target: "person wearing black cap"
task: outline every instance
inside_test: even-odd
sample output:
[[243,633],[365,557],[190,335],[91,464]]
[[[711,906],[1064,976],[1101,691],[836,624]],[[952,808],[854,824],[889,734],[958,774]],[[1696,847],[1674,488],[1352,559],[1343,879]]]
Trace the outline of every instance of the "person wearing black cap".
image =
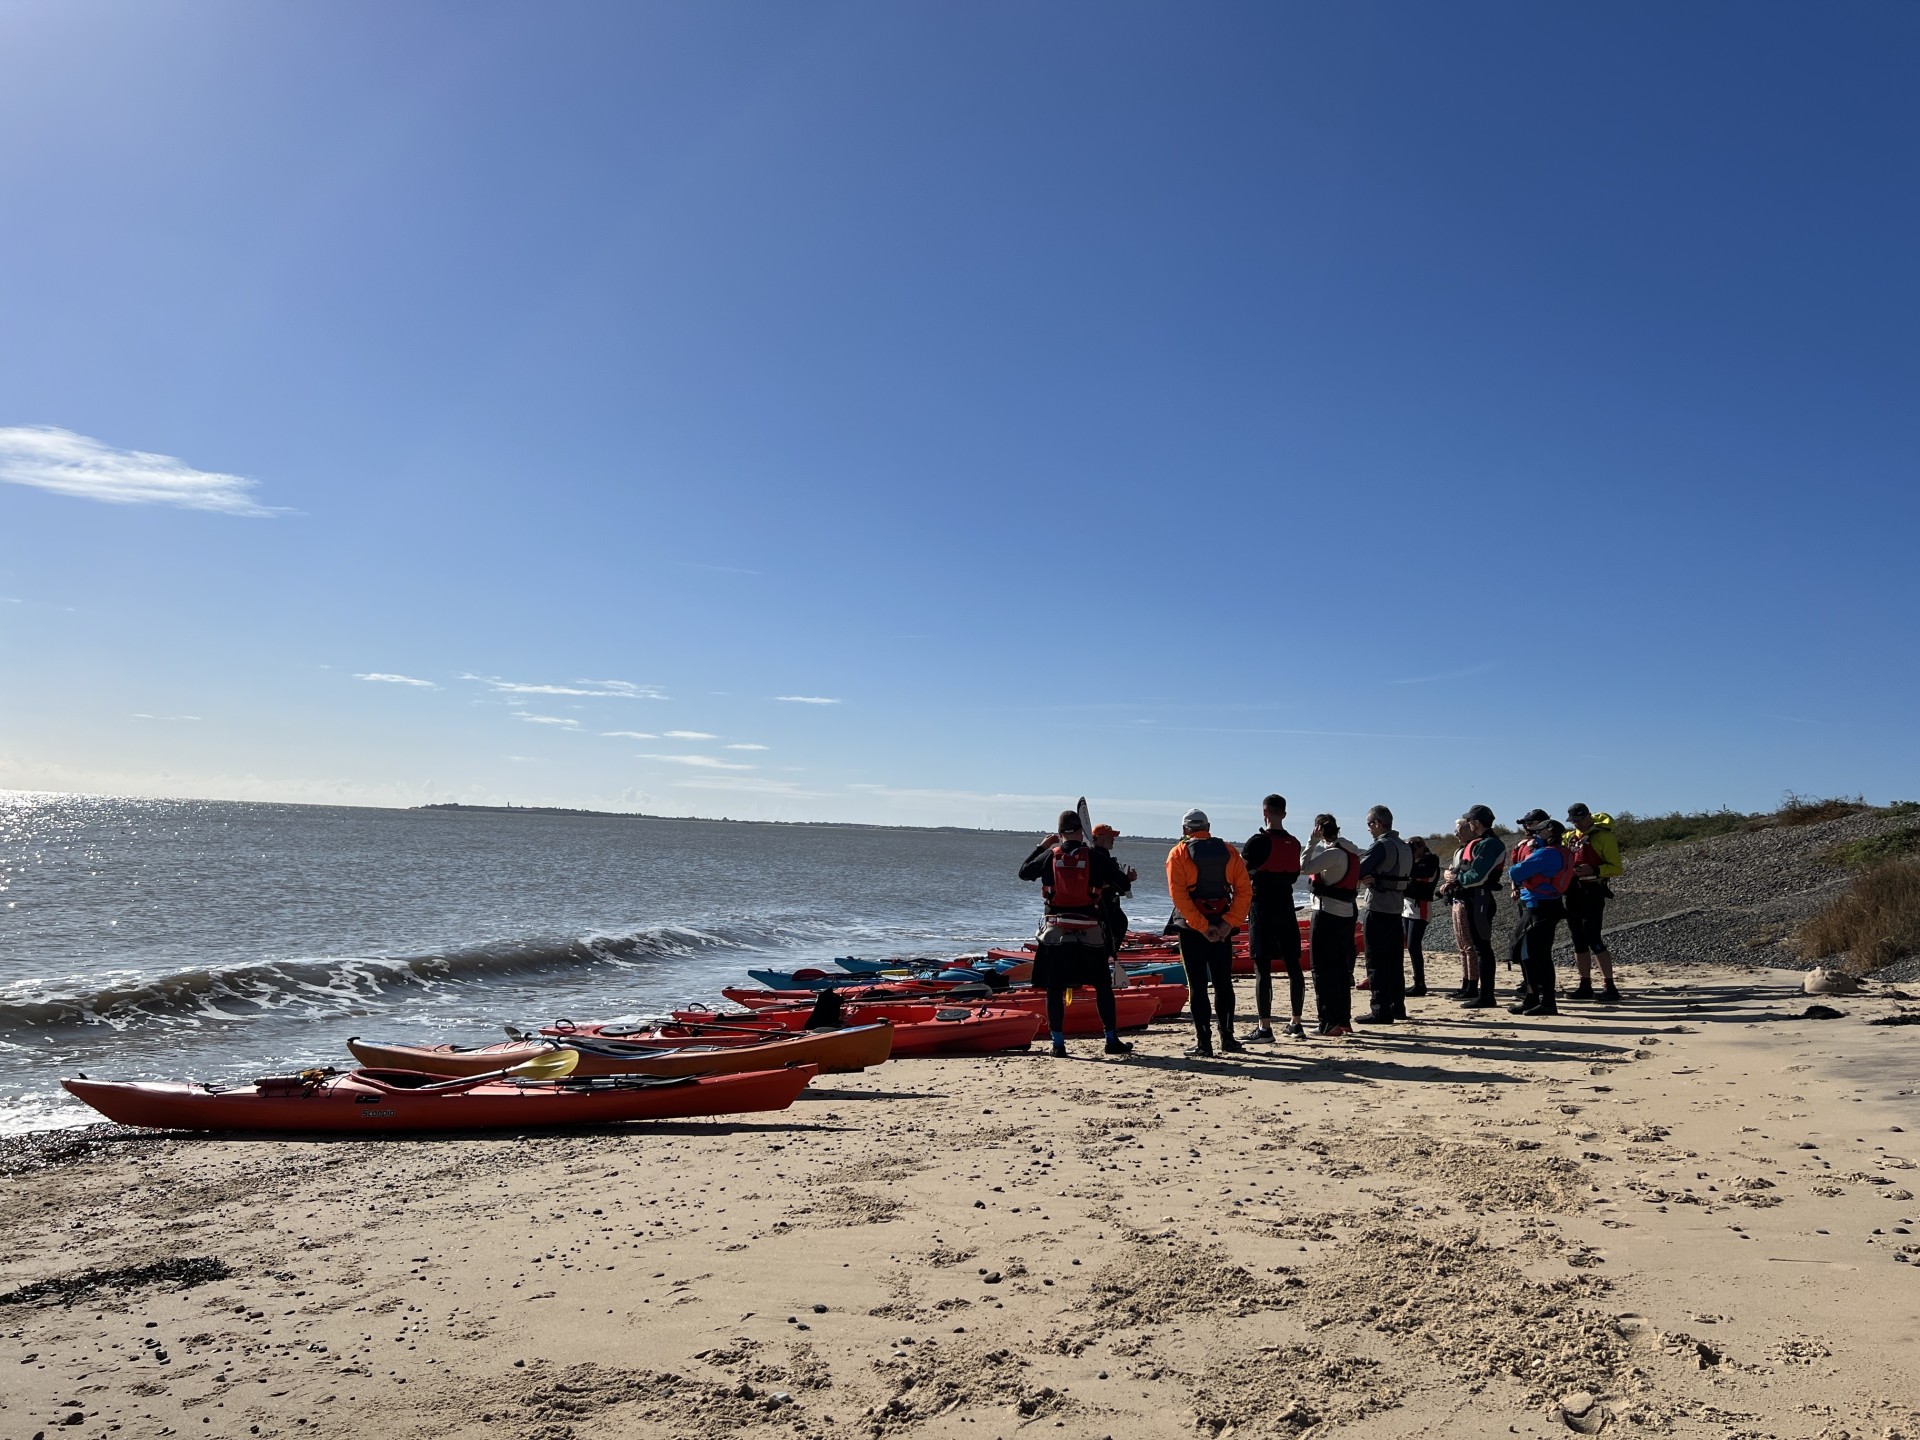
[[1413,863],[1412,851],[1393,827],[1392,812],[1382,804],[1370,808],[1365,821],[1374,842],[1362,857],[1358,875],[1368,888],[1364,936],[1370,1003],[1369,1012],[1355,1017],[1355,1024],[1391,1024],[1407,1018],[1405,1003],[1404,922],[1405,894]]
[[[1118,885],[1102,891],[1100,898],[1100,912],[1110,963],[1117,967],[1118,954],[1127,934],[1129,921],[1121,905],[1122,900],[1131,894],[1132,883],[1138,878],[1138,871],[1132,866],[1120,865],[1115,861],[1122,878]],[[1093,826],[1092,837],[1094,846],[1110,855],[1120,832],[1105,823]],[[1121,978],[1116,972],[1113,983],[1121,985]]]
[[1068,809],[1059,814],[1056,833],[1043,838],[1022,864],[1017,874],[1021,880],[1042,882],[1045,908],[1038,935],[1032,984],[1044,990],[1053,1056],[1067,1056],[1064,1029],[1067,988],[1086,985],[1094,987],[1096,1006],[1106,1034],[1105,1053],[1115,1056],[1131,1053],[1131,1045],[1119,1039],[1108,950],[1100,913],[1102,893],[1126,885],[1126,877],[1109,851],[1086,844],[1078,812]]
[[1166,863],[1167,889],[1175,910],[1167,928],[1176,934],[1189,983],[1189,1005],[1197,1039],[1188,1056],[1210,1057],[1215,1053],[1208,1023],[1217,1019],[1221,1051],[1232,1053],[1245,1049],[1233,1034],[1232,935],[1247,919],[1252,899],[1250,879],[1243,859],[1233,845],[1211,836],[1208,816],[1198,808],[1187,811],[1182,820],[1182,840],[1170,850]]
[[[1507,962],[1509,971],[1519,969],[1520,979],[1513,997],[1516,1005],[1526,1005],[1532,994],[1524,962],[1526,907],[1522,903],[1516,926],[1509,940]],[[1521,836],[1514,844],[1509,861],[1509,879],[1511,868],[1524,862],[1538,846],[1539,842],[1533,832],[1535,827],[1551,817],[1543,808],[1535,807],[1517,820],[1515,825]],[[1520,890],[1515,882],[1515,900],[1520,901]]]
[[1564,826],[1558,821],[1544,815],[1530,826],[1534,843],[1526,857],[1511,867],[1508,873],[1517,890],[1523,910],[1521,928],[1521,963],[1528,994],[1521,1002],[1509,1008],[1515,1013],[1528,1016],[1557,1015],[1556,981],[1552,951],[1557,929],[1565,914],[1565,898],[1573,877],[1573,864],[1563,848]]
[[1460,825],[1466,831],[1462,847],[1443,877],[1443,891],[1454,904],[1454,920],[1459,940],[1475,959],[1469,985],[1464,985],[1460,1000],[1469,1008],[1493,1008],[1497,1003],[1495,995],[1496,977],[1492,933],[1497,894],[1507,857],[1505,842],[1494,831],[1494,814],[1488,806],[1476,804],[1463,814]]
[[1249,925],[1249,952],[1256,968],[1255,997],[1258,1027],[1243,1038],[1250,1041],[1272,1042],[1272,969],[1276,962],[1284,966],[1288,982],[1291,1019],[1285,1031],[1292,1038],[1303,1037],[1304,974],[1301,962],[1301,940],[1292,892],[1301,868],[1301,843],[1285,829],[1286,799],[1278,794],[1268,794],[1262,802],[1264,826],[1242,846],[1242,855],[1252,880],[1253,894]]

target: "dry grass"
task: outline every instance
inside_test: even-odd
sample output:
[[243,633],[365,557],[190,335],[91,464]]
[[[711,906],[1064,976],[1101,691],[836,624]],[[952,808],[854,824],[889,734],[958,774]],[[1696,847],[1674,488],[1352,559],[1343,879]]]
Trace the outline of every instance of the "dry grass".
[[1871,809],[1862,796],[1818,798],[1806,797],[1788,791],[1780,808],[1772,818],[1774,823],[1781,826],[1803,826],[1846,817]]
[[1920,860],[1902,859],[1880,864],[1863,872],[1849,889],[1801,929],[1800,951],[1807,960],[1837,955],[1845,956],[1845,969],[1854,974],[1866,975],[1908,954],[1920,953]]

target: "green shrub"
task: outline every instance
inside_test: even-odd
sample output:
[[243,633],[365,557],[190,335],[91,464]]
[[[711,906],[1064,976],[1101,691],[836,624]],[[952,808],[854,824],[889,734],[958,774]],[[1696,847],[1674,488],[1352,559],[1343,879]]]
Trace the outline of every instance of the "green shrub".
[[1802,928],[1799,951],[1807,960],[1839,955],[1846,957],[1845,969],[1856,974],[1868,974],[1905,955],[1920,952],[1920,861],[1904,859],[1878,864],[1859,875],[1848,890]]
[[1802,826],[1842,818],[1871,809],[1862,796],[1821,798],[1803,797],[1789,791],[1773,818],[1776,824],[1784,826]]
[[1623,812],[1615,817],[1614,832],[1623,852],[1629,853],[1760,828],[1766,817],[1723,809],[1707,812],[1671,812],[1665,815],[1643,816]]
[[1834,846],[1820,857],[1824,863],[1862,869],[1890,861],[1920,854],[1920,826],[1908,826],[1900,829]]
[[1920,801],[1894,801],[1885,807],[1885,813],[1892,816],[1897,816],[1920,813]]

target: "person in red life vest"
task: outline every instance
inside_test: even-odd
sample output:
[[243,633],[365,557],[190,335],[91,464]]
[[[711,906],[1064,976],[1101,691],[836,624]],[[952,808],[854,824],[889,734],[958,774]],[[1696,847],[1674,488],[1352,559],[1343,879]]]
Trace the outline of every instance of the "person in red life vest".
[[1407,844],[1412,856],[1412,865],[1403,902],[1403,927],[1405,943],[1413,981],[1406,994],[1411,998],[1423,997],[1428,994],[1425,977],[1424,937],[1430,920],[1432,902],[1437,885],[1440,867],[1439,861],[1422,837],[1407,838]]
[[[1510,938],[1507,960],[1509,970],[1519,969],[1521,978],[1513,998],[1516,1004],[1526,1004],[1532,995],[1523,961],[1527,912],[1522,903],[1515,930]],[[1509,867],[1523,863],[1539,845],[1533,833],[1534,828],[1551,818],[1544,809],[1535,807],[1514,823],[1521,836],[1512,847]],[[1522,898],[1517,882],[1514,887],[1516,902]]]
[[[1100,898],[1100,913],[1107,944],[1110,967],[1117,967],[1119,951],[1127,933],[1129,921],[1120,903],[1122,899],[1131,894],[1131,888],[1139,873],[1134,867],[1115,862],[1123,880],[1114,886],[1102,891]],[[1106,823],[1093,826],[1092,837],[1094,846],[1110,855],[1120,832]],[[1116,968],[1114,975],[1116,987],[1123,982]]]
[[1527,989],[1526,998],[1510,1008],[1513,1013],[1529,1016],[1557,1015],[1556,982],[1552,952],[1558,925],[1565,915],[1565,897],[1573,878],[1572,862],[1563,847],[1564,826],[1549,817],[1537,823],[1533,831],[1534,843],[1526,857],[1511,867],[1508,872],[1519,893],[1521,906],[1522,970]]
[[1187,811],[1182,820],[1182,840],[1170,850],[1166,863],[1167,889],[1175,910],[1167,929],[1176,933],[1189,984],[1189,1005],[1198,1041],[1185,1052],[1190,1056],[1212,1057],[1214,1050],[1208,1024],[1217,1019],[1221,1051],[1230,1053],[1245,1050],[1233,1034],[1232,935],[1247,920],[1253,892],[1246,865],[1236,847],[1211,835],[1208,816],[1198,808]]
[[1374,842],[1363,855],[1359,874],[1368,891],[1364,928],[1366,966],[1370,987],[1370,1010],[1356,1019],[1357,1024],[1391,1024],[1407,1018],[1405,1003],[1406,978],[1404,959],[1404,897],[1413,862],[1411,850],[1393,827],[1392,812],[1382,804],[1370,808],[1365,822]]
[[1454,833],[1462,839],[1462,847],[1443,875],[1443,892],[1451,900],[1456,937],[1462,949],[1465,971],[1462,990],[1458,998],[1468,1008],[1493,1008],[1496,1004],[1496,968],[1492,938],[1498,891],[1508,856],[1504,840],[1494,831],[1494,812],[1485,805],[1474,805],[1461,818]]
[[1077,812],[1061,811],[1056,833],[1043,838],[1022,864],[1017,874],[1021,880],[1042,882],[1045,908],[1038,934],[1032,984],[1045,990],[1047,1014],[1054,1056],[1067,1056],[1064,1030],[1066,991],[1073,986],[1092,985],[1106,1037],[1105,1054],[1124,1055],[1131,1052],[1131,1045],[1119,1039],[1106,936],[1100,918],[1101,892],[1127,883],[1117,863],[1108,851],[1086,844]]
[[1338,822],[1331,814],[1316,815],[1307,853],[1302,858],[1302,874],[1310,879],[1309,950],[1313,975],[1319,1035],[1337,1038],[1352,1035],[1352,988],[1356,960],[1355,941],[1356,905],[1361,857],[1352,843],[1340,838]]
[[[1612,892],[1608,881],[1623,874],[1622,857],[1610,814],[1592,812],[1586,804],[1574,804],[1567,809],[1567,847],[1574,866],[1574,882],[1567,895],[1567,916],[1580,980],[1570,998],[1618,1003],[1621,998],[1614,981],[1613,959],[1603,934],[1604,907]],[[1597,960],[1604,987],[1596,998],[1592,985],[1592,965]]]
[[1274,1039],[1271,1023],[1274,963],[1283,964],[1288,980],[1291,1017],[1285,1032],[1296,1039],[1303,1036],[1304,975],[1301,963],[1301,945],[1293,892],[1301,866],[1301,845],[1285,828],[1286,800],[1278,794],[1268,794],[1262,802],[1264,826],[1247,841],[1241,852],[1252,881],[1252,903],[1249,919],[1249,950],[1256,969],[1255,996],[1257,1027],[1243,1039],[1268,1043]]

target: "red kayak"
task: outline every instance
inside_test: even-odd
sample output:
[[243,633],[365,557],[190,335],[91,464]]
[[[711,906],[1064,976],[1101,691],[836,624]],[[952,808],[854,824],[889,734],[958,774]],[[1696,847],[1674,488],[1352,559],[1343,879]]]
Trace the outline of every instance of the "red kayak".
[[779,1070],[677,1079],[631,1078],[547,1081],[500,1079],[456,1080],[402,1071],[309,1072],[300,1076],[273,1077],[227,1091],[185,1083],[120,1083],[78,1079],[61,1081],[68,1091],[111,1120],[127,1125],[194,1130],[353,1133],[549,1127],[713,1116],[786,1109],[819,1071],[803,1064]]
[[[895,1026],[892,1059],[931,1055],[980,1054],[1027,1048],[1045,1025],[1043,1016],[1028,1009],[1001,1005],[997,999],[986,1005],[938,1005],[921,1002],[846,1003],[841,1016],[846,1024],[868,1024],[885,1018]],[[675,1012],[673,1019],[689,1023],[710,1023],[717,1021],[784,1031],[802,1030],[811,1014],[811,1004],[791,1005],[775,1002],[739,1016],[697,1011]],[[591,1033],[592,1027],[582,1027],[581,1033]]]

